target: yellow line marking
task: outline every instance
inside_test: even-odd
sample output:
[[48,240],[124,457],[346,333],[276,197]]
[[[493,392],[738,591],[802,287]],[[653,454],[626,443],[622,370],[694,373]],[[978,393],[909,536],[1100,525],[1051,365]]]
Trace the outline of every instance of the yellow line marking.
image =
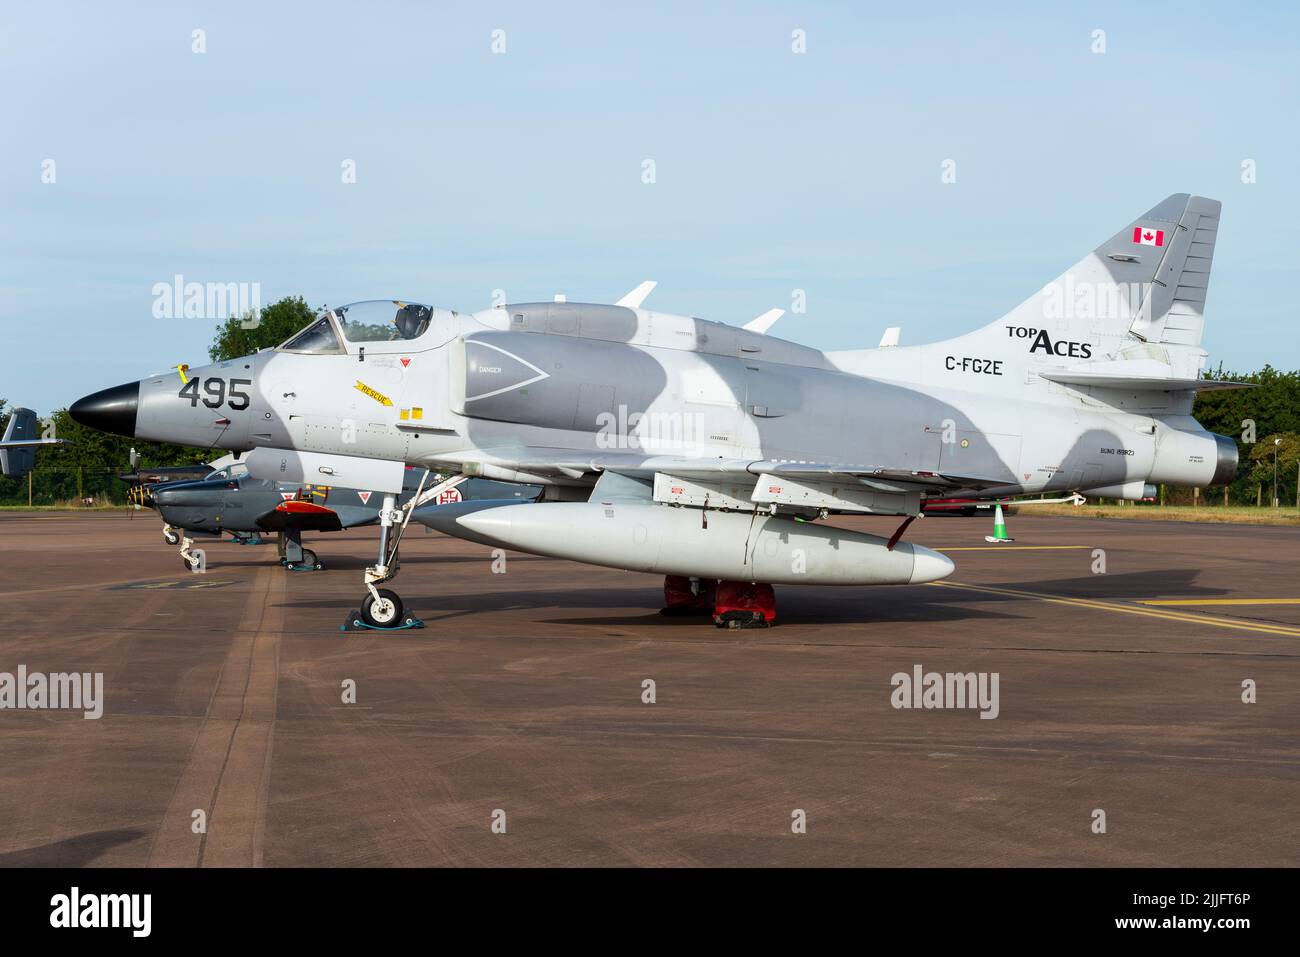
[[1056,550],[1085,549],[1091,547],[1086,545],[1037,546],[1013,546],[988,545],[982,546],[938,547],[933,550],[941,552],[958,551],[983,550],[999,551],[1012,550]]
[[1083,598],[1072,598],[1008,588],[953,582],[930,582],[932,586],[978,591],[1006,596],[1041,600],[1049,603],[1088,608],[1191,624],[1210,625],[1224,628],[1290,637],[1300,637],[1300,628],[1221,618],[1195,613],[1165,611],[1137,605]]
[[1300,598],[1242,598],[1240,599],[1183,599],[1161,600],[1140,600],[1138,604],[1160,606],[1195,605],[1222,605],[1226,606],[1241,605],[1275,605],[1300,604]]

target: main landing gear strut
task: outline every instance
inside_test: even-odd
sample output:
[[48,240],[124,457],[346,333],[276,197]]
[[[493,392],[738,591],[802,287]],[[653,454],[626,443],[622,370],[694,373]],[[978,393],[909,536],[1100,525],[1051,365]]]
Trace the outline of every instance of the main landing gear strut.
[[711,615],[718,628],[769,628],[775,623],[776,613],[774,588],[769,584],[670,576],[665,577],[664,590],[665,604],[660,613],[667,616],[692,615]]
[[302,547],[301,530],[296,528],[286,528],[278,533],[277,542],[280,563],[287,569],[293,571],[316,571],[324,568],[314,551]]
[[380,513],[380,537],[378,563],[365,570],[365,584],[367,591],[360,608],[360,619],[370,628],[388,629],[403,627],[408,621],[402,599],[394,590],[376,587],[395,578],[400,567],[398,556],[400,541],[415,509],[433,500],[443,492],[465,481],[470,477],[461,473],[425,489],[430,473],[426,470],[415,495],[401,508],[396,507],[397,496],[388,492],[384,495]]
[[192,548],[194,544],[194,540],[187,535],[182,534],[179,539],[180,543],[179,552],[183,562],[184,567],[191,572],[198,572],[201,568],[203,564],[203,559],[198,555],[192,552]]

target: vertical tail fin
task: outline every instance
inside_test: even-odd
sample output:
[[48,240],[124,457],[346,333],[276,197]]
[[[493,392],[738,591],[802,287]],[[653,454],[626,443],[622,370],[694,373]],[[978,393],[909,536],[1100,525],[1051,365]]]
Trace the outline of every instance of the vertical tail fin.
[[[26,475],[34,466],[35,449],[26,443],[39,444],[37,429],[37,417],[34,411],[24,408],[15,408],[10,416],[3,439],[0,443],[0,474],[12,477]],[[11,447],[3,447],[9,443],[16,443]]]
[[1175,193],[1127,225],[1052,282],[995,323],[1079,335],[1120,337],[1131,334],[1148,343],[1199,346],[1204,324],[1204,307],[1221,206],[1217,200]]

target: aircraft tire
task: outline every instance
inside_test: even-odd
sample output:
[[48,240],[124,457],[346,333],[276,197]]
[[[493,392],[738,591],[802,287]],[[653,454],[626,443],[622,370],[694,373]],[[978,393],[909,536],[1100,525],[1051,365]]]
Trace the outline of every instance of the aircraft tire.
[[178,535],[173,532],[168,531],[164,531],[163,536],[165,543],[172,546],[178,545],[180,540]]
[[401,623],[404,608],[401,598],[393,591],[386,589],[378,589],[379,600],[377,602],[374,596],[368,593],[360,609],[362,618],[365,623],[373,627],[384,628],[395,627]]

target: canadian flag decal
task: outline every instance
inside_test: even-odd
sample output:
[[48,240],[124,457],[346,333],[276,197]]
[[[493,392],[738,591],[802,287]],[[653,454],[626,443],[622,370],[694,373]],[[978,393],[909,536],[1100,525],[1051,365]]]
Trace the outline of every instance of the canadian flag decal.
[[358,496],[363,504],[367,504],[372,494],[372,491],[358,491]]
[[1132,242],[1136,244],[1156,246],[1163,246],[1164,231],[1147,227],[1138,226],[1134,228]]

